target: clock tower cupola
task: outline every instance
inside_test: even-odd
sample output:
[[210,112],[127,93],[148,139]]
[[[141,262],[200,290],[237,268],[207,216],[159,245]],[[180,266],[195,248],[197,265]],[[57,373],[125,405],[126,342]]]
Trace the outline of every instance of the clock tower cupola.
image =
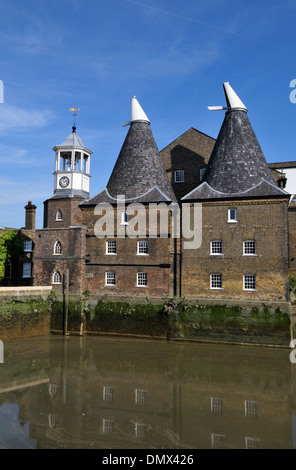
[[90,158],[92,151],[85,147],[81,139],[76,132],[76,127],[74,122],[71,134],[67,137],[63,143],[54,147],[55,157],[54,186],[54,195],[69,197],[76,197],[89,198],[90,186]]

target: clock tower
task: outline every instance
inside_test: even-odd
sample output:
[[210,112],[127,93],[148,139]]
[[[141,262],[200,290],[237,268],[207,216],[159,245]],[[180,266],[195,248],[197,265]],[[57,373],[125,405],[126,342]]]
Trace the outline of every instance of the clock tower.
[[89,198],[90,192],[90,157],[93,152],[85,147],[81,139],[76,132],[75,121],[71,133],[61,145],[57,145],[53,149],[55,153],[54,188],[54,194],[44,202],[44,228],[65,228],[82,225],[82,213],[79,207],[80,203]]
[[73,197],[89,198],[90,174],[90,156],[93,152],[85,147],[80,137],[76,133],[75,124],[72,128],[72,132],[65,140],[62,144],[54,147],[55,155],[54,187],[54,195]]

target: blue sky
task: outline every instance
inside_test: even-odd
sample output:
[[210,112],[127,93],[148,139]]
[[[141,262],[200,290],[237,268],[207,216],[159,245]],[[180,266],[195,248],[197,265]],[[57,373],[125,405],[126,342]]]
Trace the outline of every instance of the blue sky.
[[72,117],[69,108],[76,105],[80,110],[77,120],[77,132],[86,146],[94,152],[91,158],[91,196],[105,188],[128,129],[121,125],[130,119],[130,99],[135,95],[149,118],[156,142],[160,150],[192,126],[216,139],[224,117],[224,111],[210,112],[206,107],[210,105],[225,105],[222,83],[227,80],[247,107],[249,118],[268,162],[295,160],[296,104],[290,102],[290,81],[296,79],[295,56],[295,27],[296,1],[185,0],[88,0],[0,0],[0,79],[4,84],[4,103],[0,103],[0,226],[19,227],[24,226],[24,207],[30,199],[37,207],[37,228],[43,228],[43,201],[53,194],[54,146],[62,143],[71,131]]

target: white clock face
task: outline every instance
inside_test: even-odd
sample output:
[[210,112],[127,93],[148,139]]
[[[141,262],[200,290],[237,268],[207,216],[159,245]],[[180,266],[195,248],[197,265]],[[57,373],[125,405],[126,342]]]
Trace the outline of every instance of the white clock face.
[[70,181],[68,177],[66,176],[62,177],[61,177],[59,181],[59,183],[60,187],[65,188],[69,185]]

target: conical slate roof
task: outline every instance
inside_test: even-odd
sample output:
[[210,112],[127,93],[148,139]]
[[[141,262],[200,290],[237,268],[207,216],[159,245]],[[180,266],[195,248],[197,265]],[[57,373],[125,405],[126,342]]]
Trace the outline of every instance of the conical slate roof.
[[226,97],[227,109],[224,120],[210,158],[208,165],[203,178],[203,183],[198,188],[182,199],[188,199],[193,197],[204,198],[210,198],[237,196],[242,196],[245,194],[249,196],[265,196],[286,193],[276,186],[273,176],[255,134],[249,121],[246,108],[227,82],[223,84]]
[[102,202],[114,202],[118,196],[124,196],[128,202],[148,202],[177,201],[166,172],[150,127],[150,122],[135,97],[131,101],[131,121],[127,123],[130,127],[108,182],[106,189],[90,200],[84,202],[87,204]]

